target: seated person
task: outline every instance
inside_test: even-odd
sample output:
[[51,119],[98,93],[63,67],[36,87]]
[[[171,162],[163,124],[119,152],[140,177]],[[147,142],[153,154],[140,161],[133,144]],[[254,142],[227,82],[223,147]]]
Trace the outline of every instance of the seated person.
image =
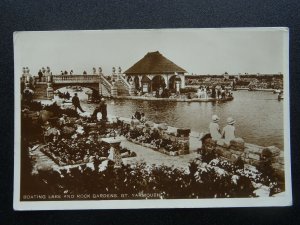
[[141,120],[141,113],[137,111],[136,111],[134,115],[134,116],[137,120]]
[[233,118],[229,117],[227,120],[227,124],[223,129],[222,133],[222,137],[226,138],[225,139],[225,143],[229,145],[231,140],[235,139],[235,126],[234,128],[235,120]]
[[141,123],[145,123],[146,122],[146,118],[144,113],[141,113],[141,120],[140,118]]
[[212,139],[217,141],[218,140],[222,138],[222,137],[219,126],[218,121],[219,121],[219,117],[217,115],[213,115],[212,117],[212,121],[209,125],[209,129]]

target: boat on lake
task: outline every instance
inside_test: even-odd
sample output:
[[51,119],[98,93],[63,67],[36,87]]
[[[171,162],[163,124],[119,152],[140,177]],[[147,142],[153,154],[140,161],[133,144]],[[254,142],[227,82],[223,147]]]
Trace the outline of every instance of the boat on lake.
[[277,89],[276,88],[273,92],[274,94],[279,93],[283,90]]

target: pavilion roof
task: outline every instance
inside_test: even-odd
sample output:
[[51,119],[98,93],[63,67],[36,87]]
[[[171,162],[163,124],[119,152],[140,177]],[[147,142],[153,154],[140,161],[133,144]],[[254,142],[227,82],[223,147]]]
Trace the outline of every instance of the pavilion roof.
[[165,57],[158,51],[154,52],[149,52],[140,60],[131,67],[124,72],[124,74],[161,74],[180,73],[186,73],[187,71],[177,65]]

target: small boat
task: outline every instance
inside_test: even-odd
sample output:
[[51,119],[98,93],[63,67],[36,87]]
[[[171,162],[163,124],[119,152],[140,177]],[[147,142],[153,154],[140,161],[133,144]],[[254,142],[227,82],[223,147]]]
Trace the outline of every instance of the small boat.
[[278,89],[275,89],[273,92],[274,94],[279,93],[282,91]]
[[73,90],[76,92],[82,92],[83,91],[81,87],[77,87]]

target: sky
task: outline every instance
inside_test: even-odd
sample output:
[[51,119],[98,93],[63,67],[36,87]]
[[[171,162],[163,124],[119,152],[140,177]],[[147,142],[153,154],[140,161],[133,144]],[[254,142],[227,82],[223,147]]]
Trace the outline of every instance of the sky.
[[220,28],[218,29],[170,29],[148,30],[109,30],[87,31],[52,31],[14,32],[14,46],[15,72],[22,74],[22,67],[29,67],[31,75],[36,75],[41,68],[49,66],[53,74],[60,74],[61,70],[73,70],[75,74],[82,74],[85,69],[91,75],[93,67],[101,67],[105,75],[111,74],[113,67],[121,67],[123,72],[149,52],[158,51],[179,66],[185,69],[190,74],[222,74],[226,72],[230,74],[246,73],[253,74],[259,73],[264,74],[274,74],[283,73],[287,69],[288,57],[288,30],[283,28],[255,28],[230,29]]

